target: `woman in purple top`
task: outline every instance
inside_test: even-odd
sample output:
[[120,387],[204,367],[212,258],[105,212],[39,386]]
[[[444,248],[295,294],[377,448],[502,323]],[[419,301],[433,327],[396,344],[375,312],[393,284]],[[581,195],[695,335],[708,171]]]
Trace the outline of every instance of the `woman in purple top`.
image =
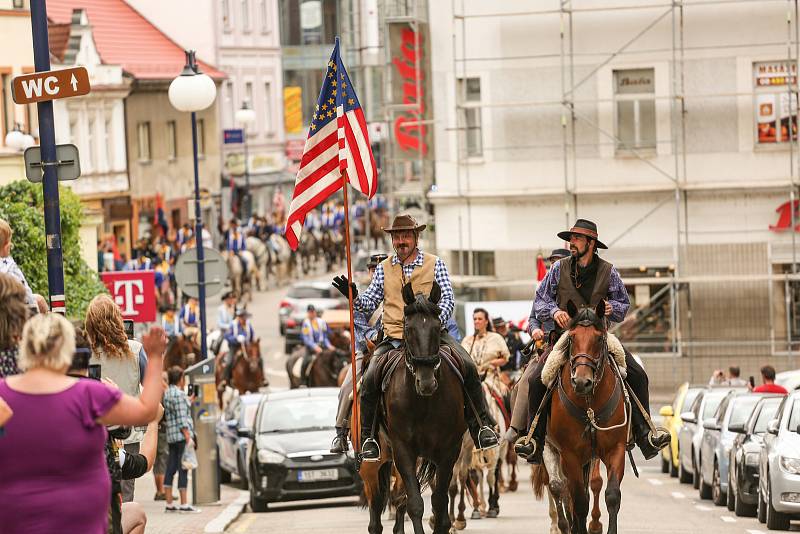
[[106,435],[105,425],[146,425],[156,416],[163,389],[160,373],[166,341],[162,328],[154,327],[142,341],[150,357],[140,398],[133,398],[100,382],[74,379],[65,374],[71,362],[75,347],[73,326],[58,314],[35,315],[25,326],[20,347],[20,367],[26,372],[0,381],[0,395],[14,412],[5,426],[5,436],[0,439],[0,502],[7,504],[0,507],[0,534],[74,532],[85,534],[106,534],[110,498],[110,481],[104,454]]

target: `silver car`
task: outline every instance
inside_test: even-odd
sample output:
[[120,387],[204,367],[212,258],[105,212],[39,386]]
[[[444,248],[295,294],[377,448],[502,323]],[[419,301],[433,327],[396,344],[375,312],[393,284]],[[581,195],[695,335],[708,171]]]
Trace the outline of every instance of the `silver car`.
[[758,507],[758,520],[766,523],[769,529],[778,530],[790,530],[790,519],[800,519],[800,392],[795,392],[784,399],[773,420],[768,425],[760,455],[760,473]]

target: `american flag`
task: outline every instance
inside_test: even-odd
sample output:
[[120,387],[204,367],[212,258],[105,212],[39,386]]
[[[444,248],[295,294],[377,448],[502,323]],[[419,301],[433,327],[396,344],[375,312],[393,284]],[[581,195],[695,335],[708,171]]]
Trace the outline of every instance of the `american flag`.
[[340,56],[338,37],[329,61],[319,98],[312,117],[308,136],[298,172],[285,230],[285,235],[292,250],[297,249],[306,214],[343,186],[342,173],[346,172],[349,184],[371,199],[377,189],[377,171],[369,140],[364,114]]

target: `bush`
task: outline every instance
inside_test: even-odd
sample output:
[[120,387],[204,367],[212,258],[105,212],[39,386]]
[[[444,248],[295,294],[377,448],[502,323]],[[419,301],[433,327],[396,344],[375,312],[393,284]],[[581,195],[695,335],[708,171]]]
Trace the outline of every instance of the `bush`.
[[[0,217],[8,221],[14,231],[12,255],[24,273],[33,292],[48,296],[47,259],[45,241],[42,186],[24,181],[17,181],[0,188]],[[107,292],[97,273],[88,266],[81,256],[79,231],[82,217],[82,208],[78,196],[67,187],[60,186],[60,203],[63,259],[67,316],[74,319],[83,319],[88,302],[98,294]]]

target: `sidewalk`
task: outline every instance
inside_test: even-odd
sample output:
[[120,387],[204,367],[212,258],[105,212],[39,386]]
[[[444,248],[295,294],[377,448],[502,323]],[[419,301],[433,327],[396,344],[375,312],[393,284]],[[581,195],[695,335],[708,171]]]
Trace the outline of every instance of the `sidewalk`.
[[[135,495],[135,501],[142,505],[148,517],[146,530],[147,534],[194,534],[208,532],[223,532],[241,513],[248,500],[248,493],[231,487],[227,485],[220,485],[220,502],[212,504],[197,505],[203,513],[191,514],[175,512],[168,513],[164,511],[165,501],[154,501],[155,487],[152,471],[136,480]],[[192,482],[190,473],[189,482],[189,503],[192,504]],[[177,488],[172,489],[177,498]]]

